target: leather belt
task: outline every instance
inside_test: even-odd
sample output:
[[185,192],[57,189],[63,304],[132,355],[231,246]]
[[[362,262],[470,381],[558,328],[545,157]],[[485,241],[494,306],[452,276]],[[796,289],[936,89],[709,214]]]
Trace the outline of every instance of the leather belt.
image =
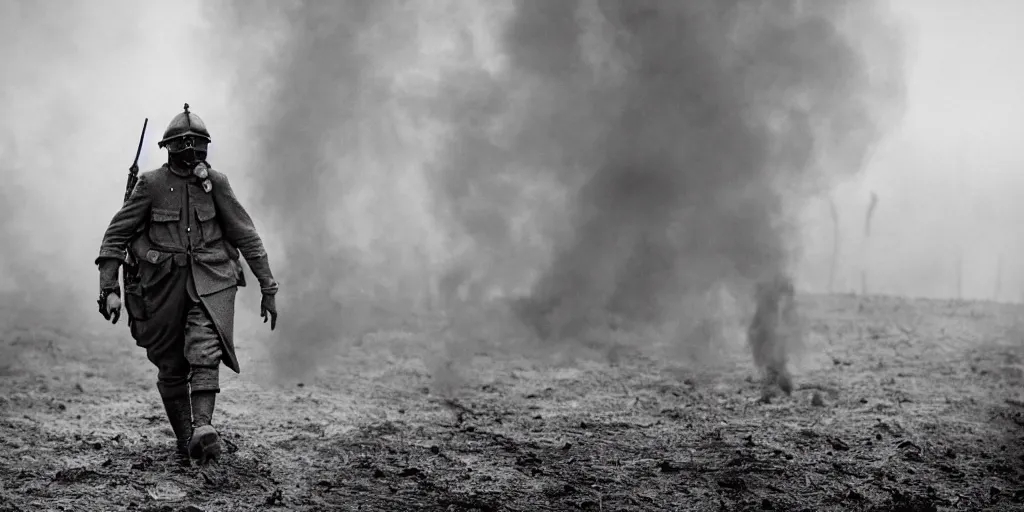
[[172,254],[171,258],[175,266],[182,267],[187,266],[190,258],[190,253],[186,253],[176,252],[172,253],[166,252],[162,252],[152,249],[146,252],[146,259],[151,263],[156,264],[164,254]]

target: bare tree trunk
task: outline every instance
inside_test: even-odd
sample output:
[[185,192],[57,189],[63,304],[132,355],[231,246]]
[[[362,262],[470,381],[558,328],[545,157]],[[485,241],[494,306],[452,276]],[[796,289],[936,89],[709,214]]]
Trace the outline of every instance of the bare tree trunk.
[[992,298],[993,301],[999,301],[1001,292],[1002,273],[1003,263],[1003,255],[1001,254],[997,257],[996,273],[994,287]]
[[958,252],[956,260],[956,296],[958,300],[962,300],[963,297],[962,292],[962,282],[963,260],[962,252]]
[[870,202],[866,212],[864,228],[864,237],[863,242],[864,248],[862,256],[861,275],[861,295],[867,295],[867,258],[869,251],[867,250],[870,237],[871,220],[878,203],[878,197],[876,193],[872,192],[870,198]]
[[832,197],[829,197],[828,199],[833,225],[833,248],[827,289],[830,294],[834,292],[834,284],[839,254],[840,244],[840,239],[838,213],[836,205]]

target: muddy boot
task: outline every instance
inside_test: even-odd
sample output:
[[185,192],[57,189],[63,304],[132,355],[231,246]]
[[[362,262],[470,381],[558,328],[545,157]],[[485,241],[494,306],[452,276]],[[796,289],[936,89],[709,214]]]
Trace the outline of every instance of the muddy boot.
[[191,437],[193,429],[192,424],[191,405],[189,397],[186,395],[180,397],[163,399],[163,404],[174,434],[176,439],[176,446],[178,455],[188,458],[188,444]]
[[216,460],[224,450],[223,444],[217,431],[210,425],[215,405],[216,392],[202,392],[192,393],[193,427],[192,436],[188,446],[188,451],[191,456],[203,463],[209,460]]

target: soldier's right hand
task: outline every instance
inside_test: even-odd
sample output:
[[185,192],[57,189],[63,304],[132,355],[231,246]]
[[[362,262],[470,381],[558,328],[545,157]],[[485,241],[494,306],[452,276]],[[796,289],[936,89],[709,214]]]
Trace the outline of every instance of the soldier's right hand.
[[116,324],[119,319],[122,305],[120,297],[117,294],[111,293],[106,296],[105,304],[101,304],[100,308],[100,312],[102,316],[113,324]]

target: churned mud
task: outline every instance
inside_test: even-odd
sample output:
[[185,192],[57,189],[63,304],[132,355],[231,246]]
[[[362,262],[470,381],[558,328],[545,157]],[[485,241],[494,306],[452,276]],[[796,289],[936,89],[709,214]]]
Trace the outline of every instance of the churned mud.
[[[1022,349],[1014,306],[854,297],[800,298],[807,321],[807,350],[794,367],[797,392],[765,401],[749,358],[740,345],[712,364],[695,365],[643,350],[616,350],[614,357],[526,357],[496,350],[502,340],[482,340],[450,366],[438,365],[437,331],[374,333],[337,351],[315,378],[268,385],[269,363],[258,356],[243,362],[243,375],[227,374],[215,418],[230,447],[218,466],[182,466],[172,458],[172,439],[153,383],[155,374],[119,324],[114,341],[95,333],[7,328],[0,347],[0,511],[41,510],[93,511],[374,510],[542,511],[562,510],[1024,510]],[[242,343],[243,356],[258,351]]]

